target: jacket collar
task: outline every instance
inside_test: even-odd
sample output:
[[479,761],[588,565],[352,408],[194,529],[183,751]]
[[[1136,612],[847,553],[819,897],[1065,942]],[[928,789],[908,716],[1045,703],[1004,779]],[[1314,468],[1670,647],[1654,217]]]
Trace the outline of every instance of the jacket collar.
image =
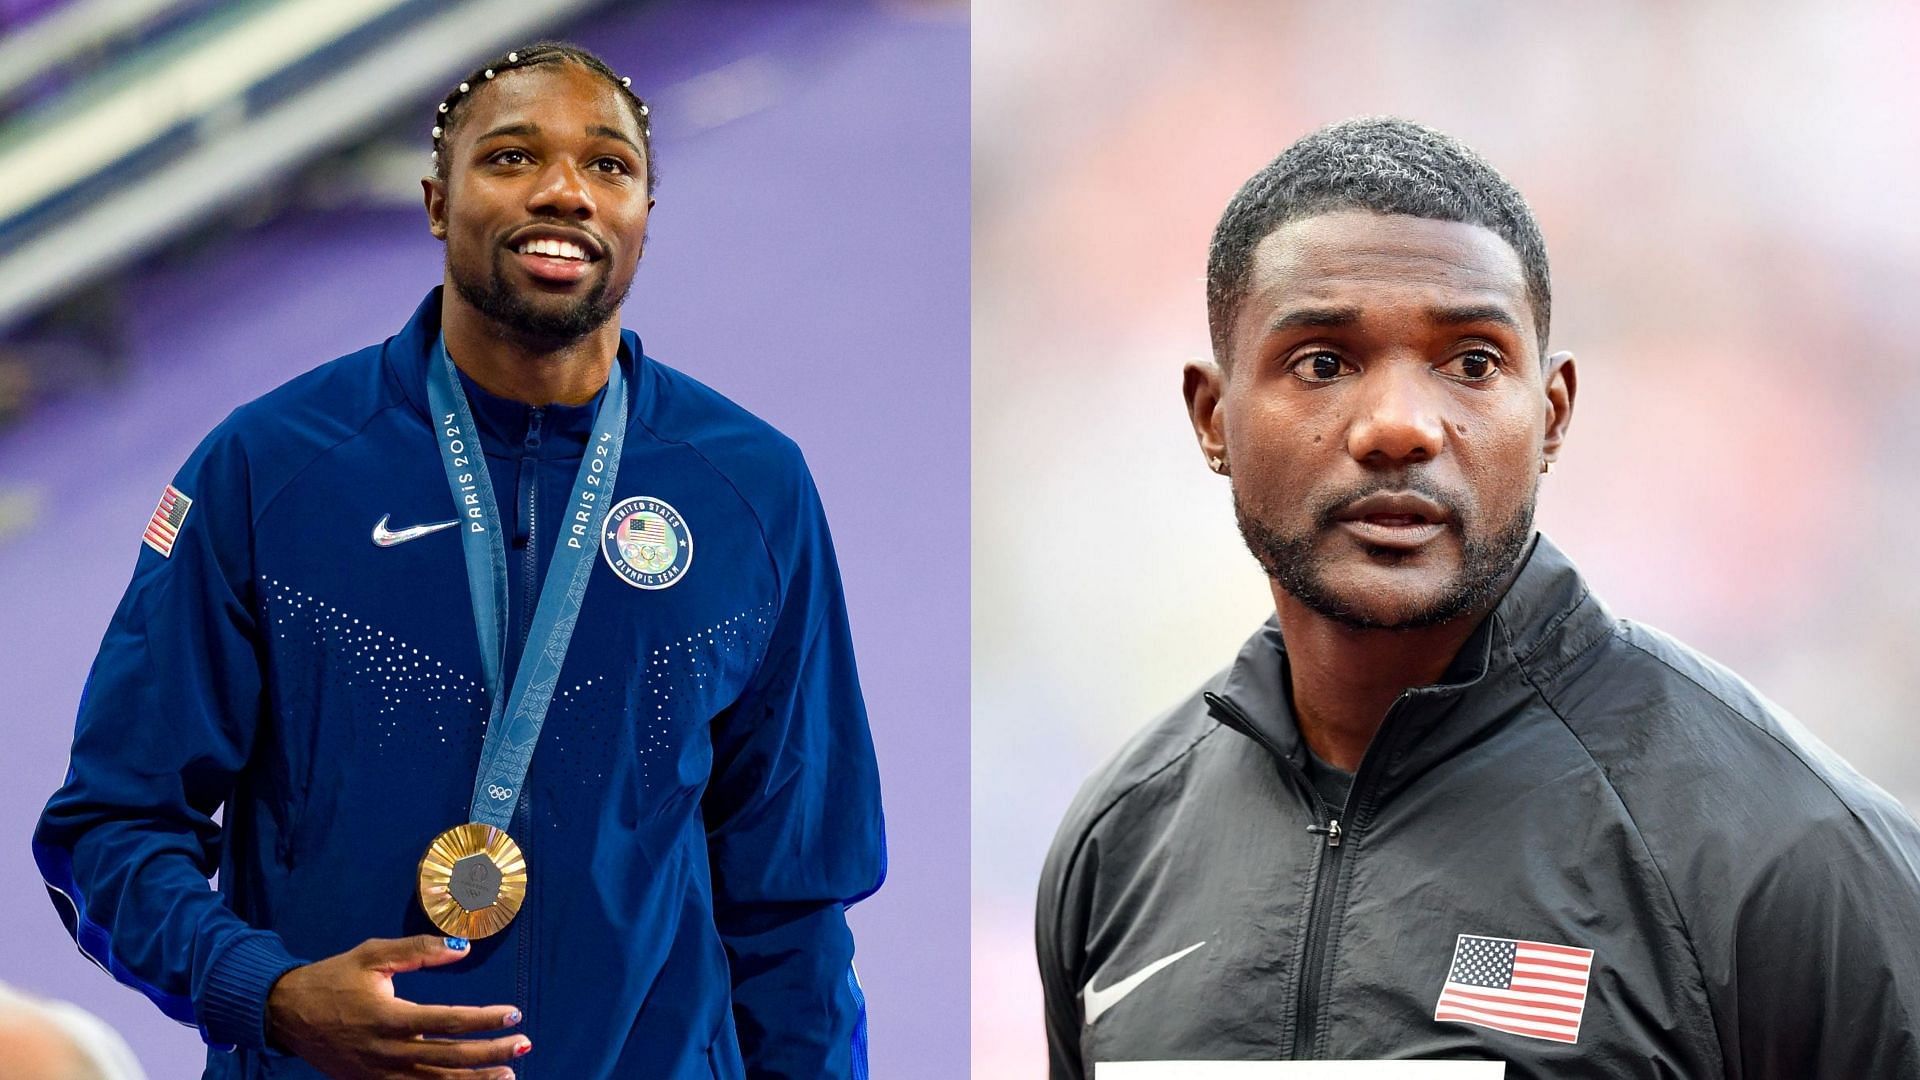
[[[436,286],[426,295],[402,329],[385,343],[382,352],[388,374],[422,422],[431,425],[426,386],[426,368],[441,330],[440,317],[444,286]],[[517,443],[526,430],[528,406],[489,395],[463,374],[462,382],[488,451],[498,453]],[[629,396],[629,429],[637,422],[653,391],[653,364],[645,357],[639,337],[632,330],[622,329],[617,361],[625,366]],[[593,404],[578,407],[548,406],[550,418],[545,421],[547,433],[559,437],[555,447],[540,456],[579,455],[591,426]],[[577,408],[585,418],[568,415]],[[578,437],[568,434],[580,426]]]
[[607,389],[603,386],[589,403],[581,405],[552,404],[536,407],[520,401],[497,396],[482,387],[456,365],[456,370],[486,452],[498,456],[525,456],[541,458],[578,459],[591,439],[594,417]]
[[[1395,710],[1393,724],[1383,726],[1367,756],[1386,741],[1391,759],[1379,771],[1392,776],[1446,756],[1478,739],[1487,726],[1511,719],[1516,712],[1506,704],[1514,693],[1528,693],[1532,684],[1553,675],[1611,629],[1612,617],[1588,589],[1570,560],[1543,534],[1539,533],[1522,569],[1494,609],[1474,630],[1437,684],[1409,689]],[[1270,619],[1245,644],[1233,663],[1205,697],[1214,717],[1297,767],[1306,753],[1290,703],[1286,652],[1276,619]]]

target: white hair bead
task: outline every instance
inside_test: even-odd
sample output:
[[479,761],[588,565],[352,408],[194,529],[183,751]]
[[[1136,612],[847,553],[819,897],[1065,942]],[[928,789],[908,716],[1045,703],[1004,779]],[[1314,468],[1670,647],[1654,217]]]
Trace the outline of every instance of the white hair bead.
[[518,61],[518,56],[517,52],[509,52],[507,59],[510,64]]
[[484,77],[489,80],[493,79],[495,76],[495,70],[490,68],[485,70]]
[[439,112],[443,114],[447,113],[449,109],[449,103],[444,102],[439,105]]
[[470,88],[467,82],[460,83],[458,88],[461,93],[468,93]]
[[650,111],[649,106],[645,103],[641,103],[639,107],[639,111],[642,116],[648,116]]
[[432,130],[432,137],[435,139],[439,139],[442,135],[443,130],[441,126],[436,125]]
[[631,82],[630,77],[621,77],[621,83],[623,87],[630,87]]

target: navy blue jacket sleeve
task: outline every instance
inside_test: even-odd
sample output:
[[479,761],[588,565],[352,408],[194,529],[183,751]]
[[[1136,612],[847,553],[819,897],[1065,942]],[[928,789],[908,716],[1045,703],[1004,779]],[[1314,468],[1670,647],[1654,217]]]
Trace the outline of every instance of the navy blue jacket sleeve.
[[212,1046],[263,1046],[265,996],[278,976],[298,964],[276,935],[247,926],[208,885],[219,864],[221,829],[213,818],[250,754],[262,707],[262,678],[250,595],[250,502],[247,464],[228,423],[203,442],[172,484],[191,501],[169,555],[143,543],[132,581],[113,617],[82,693],[67,780],[49,801],[32,839],[35,858],[56,908],[82,951],[121,982],[140,990],[173,1019],[197,1027]]
[[711,725],[715,763],[703,806],[714,882],[716,920],[731,966],[736,1024],[749,1074],[754,1077],[829,1078],[866,1076],[865,1003],[852,971],[853,944],[844,908],[878,888],[886,867],[876,763],[855,667],[847,614],[827,526],[812,480],[796,456],[794,474],[762,523],[782,584],[781,605],[764,659],[743,695]]

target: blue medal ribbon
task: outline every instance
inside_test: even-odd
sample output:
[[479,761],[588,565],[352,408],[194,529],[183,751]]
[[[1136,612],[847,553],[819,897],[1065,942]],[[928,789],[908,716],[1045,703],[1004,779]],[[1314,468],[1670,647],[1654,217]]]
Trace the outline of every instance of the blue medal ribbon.
[[536,605],[526,647],[508,690],[502,671],[508,584],[503,526],[470,407],[442,337],[437,340],[428,366],[427,389],[441,455],[461,524],[463,551],[489,702],[489,717],[470,807],[470,821],[505,830],[510,822],[559,678],[593,568],[593,556],[613,493],[626,430],[627,405],[622,367],[616,358],[574,483],[569,510]]

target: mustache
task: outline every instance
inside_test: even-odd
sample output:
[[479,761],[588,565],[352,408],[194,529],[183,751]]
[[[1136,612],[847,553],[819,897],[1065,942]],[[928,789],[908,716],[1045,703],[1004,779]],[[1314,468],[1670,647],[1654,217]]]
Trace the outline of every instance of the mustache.
[[1362,499],[1378,494],[1410,492],[1431,500],[1446,510],[1449,516],[1448,527],[1463,530],[1471,514],[1463,506],[1463,500],[1437,485],[1420,473],[1407,472],[1399,474],[1379,476],[1358,487],[1319,499],[1314,508],[1313,519],[1317,528],[1323,530],[1337,526],[1339,513]]

